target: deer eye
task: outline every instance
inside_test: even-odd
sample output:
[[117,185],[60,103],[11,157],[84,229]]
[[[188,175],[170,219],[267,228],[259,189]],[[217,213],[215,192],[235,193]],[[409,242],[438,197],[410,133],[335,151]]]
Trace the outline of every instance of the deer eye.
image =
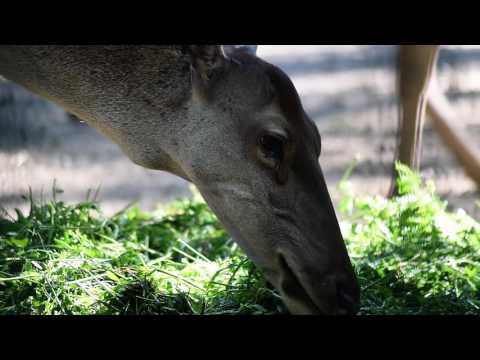
[[264,134],[260,136],[258,141],[261,152],[261,154],[264,158],[266,160],[274,166],[278,165],[283,161],[284,157],[284,148],[287,140],[284,136],[277,134],[272,134]]

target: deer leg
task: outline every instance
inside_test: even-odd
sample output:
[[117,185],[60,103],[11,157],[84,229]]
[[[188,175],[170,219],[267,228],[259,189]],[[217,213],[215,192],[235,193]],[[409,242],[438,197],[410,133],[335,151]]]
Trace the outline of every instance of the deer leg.
[[466,174],[472,178],[480,190],[480,158],[473,147],[469,146],[471,142],[465,135],[463,131],[455,126],[455,116],[450,106],[448,101],[437,85],[433,82],[431,87],[430,94],[428,101],[427,110],[429,116],[435,129],[451,152],[453,153],[464,169]]
[[[424,122],[427,100],[427,93],[430,81],[433,76],[438,55],[439,46],[435,45],[400,45],[398,54],[397,75],[398,88],[400,100],[399,113],[399,135],[396,159],[415,170],[419,170],[421,150],[421,138]],[[391,186],[390,195],[397,194],[396,183],[394,179]],[[395,177],[397,176],[396,170],[394,171]]]

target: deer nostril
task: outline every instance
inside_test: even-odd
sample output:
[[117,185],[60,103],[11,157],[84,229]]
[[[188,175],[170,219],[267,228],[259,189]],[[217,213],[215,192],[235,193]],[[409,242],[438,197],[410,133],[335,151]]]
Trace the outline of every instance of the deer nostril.
[[359,310],[359,301],[353,296],[349,294],[340,286],[337,291],[337,313],[340,315],[355,315]]

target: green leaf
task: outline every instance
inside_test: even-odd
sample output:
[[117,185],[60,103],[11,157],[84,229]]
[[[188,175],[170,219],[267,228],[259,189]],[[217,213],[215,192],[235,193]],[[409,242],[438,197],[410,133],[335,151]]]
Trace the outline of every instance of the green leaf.
[[26,248],[29,243],[29,239],[18,239],[12,238],[7,241],[12,245],[19,248]]

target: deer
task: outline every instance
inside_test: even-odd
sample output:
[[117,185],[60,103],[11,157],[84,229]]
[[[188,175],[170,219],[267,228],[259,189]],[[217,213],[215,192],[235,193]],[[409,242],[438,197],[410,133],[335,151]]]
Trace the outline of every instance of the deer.
[[0,47],[0,75],[55,103],[82,120],[119,146],[125,155],[134,163],[145,168],[168,172],[193,183],[232,238],[278,291],[289,313],[296,315],[351,315],[359,313],[360,287],[345,244],[320,164],[321,137],[314,123],[305,111],[296,89],[289,77],[281,69],[257,57],[255,45],[210,45],[106,46],[10,45]]
[[[436,67],[441,47],[440,45],[401,45],[398,50],[397,63],[397,82],[399,101],[399,132],[396,158],[416,171],[420,170],[422,142],[422,133],[427,116],[431,119],[433,127],[440,136],[443,141],[478,187],[480,190],[480,159],[467,137],[456,125],[456,117],[449,104],[448,100],[439,88],[436,76]],[[397,193],[395,182],[393,181],[388,195],[393,196]]]

